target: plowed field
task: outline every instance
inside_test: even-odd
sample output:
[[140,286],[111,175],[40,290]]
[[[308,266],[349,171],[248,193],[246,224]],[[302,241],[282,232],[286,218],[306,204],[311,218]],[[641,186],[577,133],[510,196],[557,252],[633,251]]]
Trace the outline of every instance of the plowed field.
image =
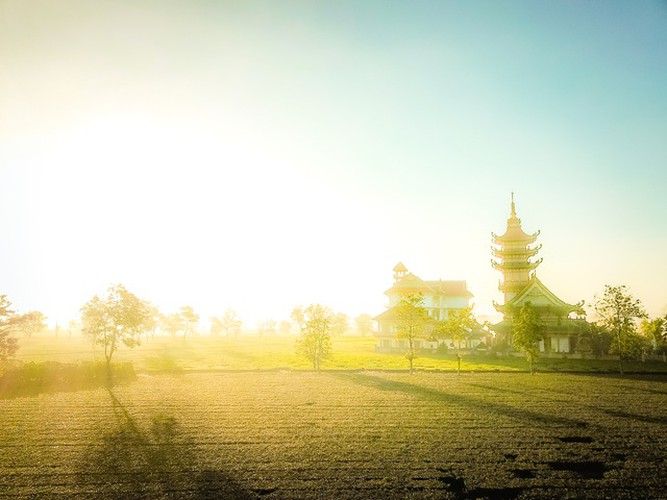
[[138,381],[128,386],[0,401],[0,496],[18,497],[143,498],[489,498],[494,499],[533,498],[650,499],[667,498],[667,376],[616,377],[563,374],[487,373],[474,374],[404,373],[220,372],[176,375],[140,375]]

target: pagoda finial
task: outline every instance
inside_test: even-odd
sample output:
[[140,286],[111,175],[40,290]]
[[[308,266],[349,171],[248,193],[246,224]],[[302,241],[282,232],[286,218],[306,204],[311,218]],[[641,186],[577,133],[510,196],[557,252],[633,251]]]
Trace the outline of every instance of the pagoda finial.
[[511,192],[511,213],[510,217],[512,218],[516,218],[516,214],[514,198],[514,192]]

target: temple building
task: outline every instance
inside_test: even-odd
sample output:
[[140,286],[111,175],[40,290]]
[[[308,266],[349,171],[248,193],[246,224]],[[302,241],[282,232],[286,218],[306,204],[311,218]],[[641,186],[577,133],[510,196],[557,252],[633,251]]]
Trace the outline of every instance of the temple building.
[[[394,267],[393,285],[384,292],[389,301],[387,310],[373,319],[377,324],[376,336],[378,340],[377,351],[382,352],[404,351],[407,347],[407,340],[398,338],[398,328],[395,308],[399,305],[401,298],[419,294],[423,299],[423,305],[429,316],[435,320],[445,320],[451,312],[468,307],[473,296],[467,288],[466,281],[448,281],[438,280],[426,281],[411,273],[401,262]],[[436,349],[440,343],[424,338],[416,340],[416,348],[428,350]],[[475,348],[481,341],[481,335],[472,335],[466,348]],[[446,339],[440,342],[447,343]]]
[[509,343],[511,339],[512,315],[528,302],[534,307],[544,328],[544,339],[540,344],[540,350],[546,353],[575,353],[578,336],[585,329],[587,324],[583,317],[583,301],[576,304],[569,304],[560,299],[537,278],[536,271],[543,259],[534,259],[542,246],[535,243],[540,231],[530,234],[523,231],[520,220],[516,214],[514,196],[512,192],[510,216],[507,220],[507,230],[500,236],[492,233],[492,254],[496,258],[491,260],[493,268],[503,273],[498,289],[505,295],[503,304],[493,303],[496,310],[503,314],[503,320],[494,326],[494,330]]

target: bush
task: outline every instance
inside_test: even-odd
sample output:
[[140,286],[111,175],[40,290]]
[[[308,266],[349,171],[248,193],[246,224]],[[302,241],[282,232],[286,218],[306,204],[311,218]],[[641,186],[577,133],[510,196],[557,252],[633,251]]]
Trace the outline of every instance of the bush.
[[[7,398],[23,396],[32,396],[43,393],[75,391],[100,387],[108,385],[108,377],[107,366],[105,362],[70,364],[51,362],[38,363],[31,362],[18,365],[7,370],[0,377],[0,398]],[[136,375],[132,364],[128,363],[110,365],[113,383],[126,383],[136,380]]]

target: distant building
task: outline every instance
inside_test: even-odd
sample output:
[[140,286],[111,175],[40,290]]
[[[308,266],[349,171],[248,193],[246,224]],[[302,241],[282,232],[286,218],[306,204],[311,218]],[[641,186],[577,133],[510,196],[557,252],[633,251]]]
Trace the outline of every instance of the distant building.
[[[451,312],[468,307],[473,296],[468,289],[465,281],[426,281],[411,273],[403,264],[399,262],[394,268],[394,284],[383,293],[389,298],[388,309],[373,319],[377,324],[376,336],[378,340],[377,351],[382,352],[405,351],[407,347],[407,340],[398,338],[399,329],[397,323],[396,307],[400,302],[401,298],[413,295],[420,295],[423,299],[423,305],[429,316],[435,320],[445,320]],[[435,350],[439,343],[425,338],[416,340],[416,349]],[[473,335],[467,347],[472,348],[477,346],[481,341],[481,335]]]
[[493,304],[497,311],[503,314],[503,320],[494,326],[494,330],[499,333],[500,337],[510,343],[511,337],[512,315],[528,302],[536,309],[544,326],[544,340],[540,346],[540,350],[546,353],[574,353],[579,336],[587,327],[586,321],[582,319],[584,302],[569,304],[560,299],[543,284],[536,276],[536,269],[543,259],[533,259],[542,247],[534,244],[540,232],[528,234],[523,231],[520,220],[516,215],[514,199],[512,192],[510,215],[505,233],[499,236],[492,233],[492,252],[496,260],[492,260],[492,266],[501,272],[503,276],[498,288],[504,295],[504,304]]

